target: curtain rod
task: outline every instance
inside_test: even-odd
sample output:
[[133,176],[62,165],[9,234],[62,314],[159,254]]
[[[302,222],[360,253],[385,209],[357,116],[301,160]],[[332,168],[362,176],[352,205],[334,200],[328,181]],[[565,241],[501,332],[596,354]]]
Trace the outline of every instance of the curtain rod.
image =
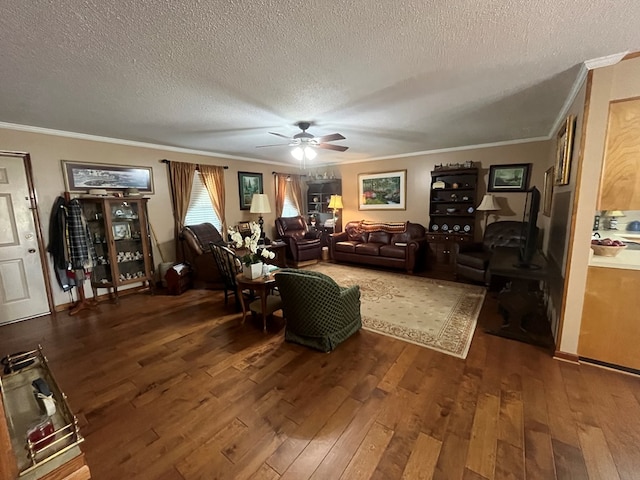
[[[163,163],[167,164],[171,163],[171,161],[167,159],[163,159],[162,161],[161,159],[161,163]],[[225,165],[226,166],[222,166],[223,169],[228,169],[229,167]]]

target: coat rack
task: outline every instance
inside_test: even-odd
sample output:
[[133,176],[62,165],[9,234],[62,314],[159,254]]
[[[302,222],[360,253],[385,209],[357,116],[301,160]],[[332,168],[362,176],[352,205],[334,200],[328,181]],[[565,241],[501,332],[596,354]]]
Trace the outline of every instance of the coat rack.
[[[85,274],[84,269],[79,270],[74,268],[76,288],[78,292],[78,300],[70,309],[68,314],[72,316],[77,314],[86,309],[92,309],[97,307],[97,301],[94,299],[86,299],[84,288],[85,278]],[[67,204],[71,201],[71,197],[69,192],[64,192],[64,197]],[[77,272],[81,272],[80,276]]]

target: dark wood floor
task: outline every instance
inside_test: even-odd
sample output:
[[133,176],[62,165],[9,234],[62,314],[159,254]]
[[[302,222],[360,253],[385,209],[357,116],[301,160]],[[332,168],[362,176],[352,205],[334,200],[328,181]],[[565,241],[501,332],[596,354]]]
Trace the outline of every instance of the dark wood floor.
[[109,479],[381,479],[613,479],[640,479],[640,379],[626,374],[553,360],[548,350],[484,334],[481,327],[499,324],[495,295],[488,294],[467,360],[463,360],[363,330],[328,355],[283,342],[282,321],[276,319],[265,336],[258,323],[239,324],[240,315],[224,305],[222,293],[193,289],[178,297],[142,294],[123,297],[119,306],[103,303],[98,310],[73,317],[60,313],[57,318],[45,317],[0,328],[0,355],[42,344],[59,381],[79,419],[86,441],[83,445],[94,479]]

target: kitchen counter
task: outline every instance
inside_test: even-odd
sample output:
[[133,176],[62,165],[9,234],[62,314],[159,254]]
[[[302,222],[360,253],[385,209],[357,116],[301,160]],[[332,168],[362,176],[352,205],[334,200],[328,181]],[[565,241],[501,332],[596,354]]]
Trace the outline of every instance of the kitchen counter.
[[613,240],[620,240],[626,243],[628,247],[614,257],[610,257],[597,255],[590,255],[589,266],[623,269],[640,270],[640,233],[636,232],[629,232],[621,230],[601,230],[597,232],[601,239],[609,238]]

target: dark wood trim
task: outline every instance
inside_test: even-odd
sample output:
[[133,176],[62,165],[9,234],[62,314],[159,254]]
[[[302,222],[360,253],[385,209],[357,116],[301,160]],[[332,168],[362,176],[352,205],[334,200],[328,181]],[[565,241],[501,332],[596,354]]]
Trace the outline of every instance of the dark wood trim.
[[629,53],[623,57],[621,61],[623,61],[631,59],[640,57],[640,51],[635,51],[637,52],[633,52]]
[[633,375],[636,376],[640,376],[640,370],[627,367],[597,360],[586,357],[581,356],[579,359],[581,363],[587,363],[591,365],[606,369]]
[[[150,291],[149,287],[142,285],[140,285],[135,287],[123,290],[118,290],[118,296],[120,297]],[[74,306],[76,302],[71,302],[62,304],[55,306],[55,312],[60,312],[67,311]],[[109,293],[105,293],[100,295],[95,299],[98,303],[105,302],[109,302],[113,299],[109,295]]]

